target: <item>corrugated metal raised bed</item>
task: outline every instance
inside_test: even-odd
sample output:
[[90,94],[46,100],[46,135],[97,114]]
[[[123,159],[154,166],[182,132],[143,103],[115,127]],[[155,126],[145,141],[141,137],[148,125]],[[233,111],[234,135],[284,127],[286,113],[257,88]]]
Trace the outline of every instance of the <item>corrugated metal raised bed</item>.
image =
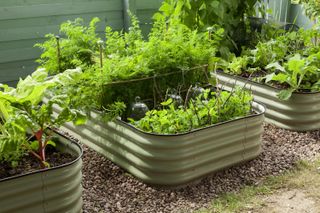
[[122,121],[110,122],[106,124],[100,121],[99,113],[93,112],[86,125],[80,126],[75,126],[70,122],[63,127],[74,136],[81,137],[81,141],[93,149],[102,154],[138,178],[147,183],[159,185],[177,185],[189,182],[195,179],[210,173],[256,157],[261,151],[261,136],[263,131],[264,111],[264,107],[256,103],[253,103],[256,113],[246,117],[226,122],[221,123],[184,134],[170,135],[160,135],[145,133]]
[[77,144],[62,136],[58,136],[61,143],[56,143],[57,147],[60,151],[69,153],[78,157],[72,162],[61,166],[29,173],[0,180],[0,213],[29,213],[46,212],[59,213],[64,212],[77,213],[82,211],[82,190],[81,183],[82,175],[81,170],[82,166],[82,162],[81,158],[82,154],[82,148]]
[[249,80],[245,78],[234,76],[220,72],[218,72],[217,75],[219,83],[224,89],[229,90],[236,84],[242,87],[244,86],[248,89],[252,90],[254,96],[254,100],[265,105],[266,107],[266,121],[275,125],[279,127],[291,130],[302,131],[315,130],[320,128],[320,92],[314,93],[301,93],[297,92],[292,94],[291,98],[287,101],[281,100],[276,96],[280,90],[267,85],[265,85]]

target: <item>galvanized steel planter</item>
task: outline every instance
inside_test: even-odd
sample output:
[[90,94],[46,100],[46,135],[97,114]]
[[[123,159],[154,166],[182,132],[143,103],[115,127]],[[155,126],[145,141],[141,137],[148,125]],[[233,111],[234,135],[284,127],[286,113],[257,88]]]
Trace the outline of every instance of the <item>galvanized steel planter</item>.
[[252,90],[254,96],[254,100],[265,105],[266,107],[266,121],[275,125],[279,127],[291,130],[302,131],[316,130],[320,128],[320,92],[314,93],[293,93],[292,97],[287,101],[280,100],[277,95],[280,90],[267,85],[265,85],[249,80],[245,78],[234,76],[220,72],[218,72],[217,75],[219,83],[225,90],[230,90],[235,84],[242,87],[244,86],[248,89]]
[[93,149],[99,152],[143,181],[151,184],[162,185],[177,185],[189,182],[195,179],[210,173],[256,157],[261,151],[261,136],[263,131],[264,111],[264,107],[258,104],[254,103],[257,113],[244,118],[222,123],[188,133],[184,134],[170,135],[160,135],[145,133],[126,123],[121,121],[110,122],[106,124],[101,122],[99,114],[95,112],[92,113],[90,118],[86,125],[80,126],[75,126],[71,123],[66,124],[64,127],[67,131],[76,136],[81,137],[81,141]]
[[78,157],[73,162],[49,169],[37,171],[0,180],[0,213],[20,213],[53,212],[59,213],[64,212],[76,213],[82,211],[82,189],[81,185],[82,173],[81,175],[82,162],[81,158],[82,154],[82,148],[77,144],[62,136],[58,135],[61,143],[57,143],[57,147],[60,151],[69,153]]

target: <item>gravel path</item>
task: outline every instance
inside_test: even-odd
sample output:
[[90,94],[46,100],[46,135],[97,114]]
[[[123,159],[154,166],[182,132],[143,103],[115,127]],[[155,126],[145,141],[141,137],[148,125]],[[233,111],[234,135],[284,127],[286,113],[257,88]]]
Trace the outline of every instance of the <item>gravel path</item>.
[[200,208],[208,206],[213,199],[223,192],[237,191],[245,185],[258,183],[263,178],[270,175],[276,175],[293,167],[294,163],[300,159],[313,160],[320,152],[320,131],[316,131],[305,133],[301,133],[293,132],[277,128],[271,125],[265,125],[265,131],[263,137],[263,153],[256,159],[241,165],[239,165],[204,178],[199,182],[190,185],[183,188],[171,189],[166,189],[149,186],[140,182],[120,168],[102,156],[84,147],[84,152],[83,185],[84,213],[98,212],[102,213],[113,212],[111,213],[121,212],[136,213],[145,212],[149,213],[154,212],[160,213],[173,212],[192,212]]

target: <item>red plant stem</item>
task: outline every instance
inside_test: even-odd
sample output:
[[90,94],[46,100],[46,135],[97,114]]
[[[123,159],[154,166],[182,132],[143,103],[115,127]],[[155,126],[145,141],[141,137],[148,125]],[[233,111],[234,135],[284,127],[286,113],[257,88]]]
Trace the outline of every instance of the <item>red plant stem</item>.
[[39,147],[38,152],[41,159],[41,161],[43,161],[44,163],[45,159],[45,148],[44,144],[42,140],[43,134],[43,130],[42,128],[38,131],[37,131],[35,135],[37,140],[39,144]]
[[36,157],[40,162],[42,168],[45,168],[46,167],[41,158],[40,155],[39,155],[33,151],[30,151],[30,153]]

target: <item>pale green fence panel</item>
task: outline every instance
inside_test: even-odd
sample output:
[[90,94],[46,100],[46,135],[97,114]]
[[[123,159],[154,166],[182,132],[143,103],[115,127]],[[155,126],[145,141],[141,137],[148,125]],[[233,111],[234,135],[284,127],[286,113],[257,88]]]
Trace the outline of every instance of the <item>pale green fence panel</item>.
[[291,4],[289,12],[289,19],[290,21],[295,23],[296,24],[300,27],[307,28],[311,28],[313,25],[314,24],[304,13],[302,5],[296,4]]
[[94,17],[99,17],[101,21],[98,26],[98,30],[102,35],[106,24],[110,25],[113,29],[120,30],[126,28],[125,24],[126,12],[126,4],[130,5],[141,20],[141,25],[145,33],[151,26],[145,23],[151,23],[152,14],[157,10],[161,3],[161,0],[53,0],[11,0],[9,1],[0,1],[0,82],[13,84],[21,77],[23,77],[33,72],[37,65],[34,61],[40,54],[40,49],[32,47],[36,43],[44,40],[44,35],[48,33],[58,33],[59,25],[66,20],[73,20],[78,17],[83,18],[87,23]]

